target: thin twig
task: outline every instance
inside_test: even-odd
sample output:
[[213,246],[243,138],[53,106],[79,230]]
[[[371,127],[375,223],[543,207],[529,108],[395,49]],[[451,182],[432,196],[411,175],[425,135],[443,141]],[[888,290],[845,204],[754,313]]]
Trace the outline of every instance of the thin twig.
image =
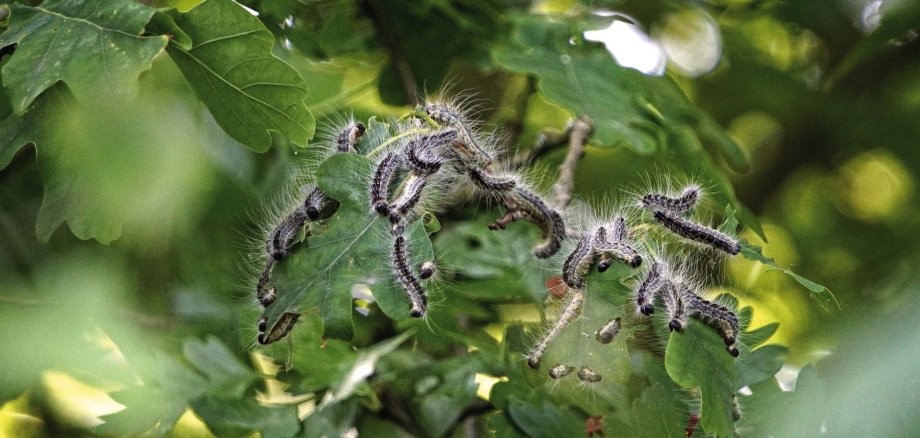
[[569,138],[567,155],[559,167],[559,176],[553,187],[557,209],[562,210],[567,207],[571,199],[571,193],[574,187],[574,182],[575,174],[578,162],[584,154],[584,147],[593,130],[593,123],[591,119],[583,114],[572,123]]

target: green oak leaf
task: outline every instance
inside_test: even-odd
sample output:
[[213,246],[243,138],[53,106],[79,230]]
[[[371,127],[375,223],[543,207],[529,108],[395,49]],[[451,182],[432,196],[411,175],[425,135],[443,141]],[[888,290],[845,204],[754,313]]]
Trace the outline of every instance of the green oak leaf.
[[[776,270],[788,275],[811,292],[811,297],[817,301],[824,308],[828,308],[833,301],[839,309],[840,305],[833,293],[826,287],[816,283],[800,275],[785,267],[779,266],[774,259],[766,257],[763,253],[762,248],[749,242],[744,239],[738,239],[741,246],[741,255],[749,260],[759,262],[768,266],[770,270]],[[725,214],[726,220],[719,228],[721,231],[733,234],[737,228],[738,222],[735,216],[735,211],[728,205]]]
[[247,436],[257,430],[261,437],[267,438],[274,437],[280,438],[293,436],[301,430],[296,405],[265,406],[252,399],[206,397],[192,403],[191,407],[212,432],[219,436]]
[[684,388],[699,387],[701,395],[701,424],[706,432],[720,436],[732,436],[734,432],[732,413],[732,400],[736,390],[737,373],[733,358],[726,352],[724,343],[716,331],[695,320],[691,320],[682,334],[677,332],[671,332],[665,356],[665,366],[672,379]]
[[[303,312],[318,308],[324,319],[324,334],[329,337],[350,340],[353,333],[352,285],[363,283],[369,286],[379,307],[389,317],[398,320],[408,318],[410,306],[406,292],[393,277],[391,255],[394,240],[388,220],[370,208],[370,178],[373,172],[373,162],[367,157],[351,154],[336,154],[322,163],[316,173],[318,185],[326,195],[339,201],[341,205],[335,215],[323,223],[311,224],[311,235],[295,253],[275,265],[271,280],[277,289],[278,300],[265,311],[269,327],[274,326],[284,312]],[[422,221],[417,220],[406,226],[410,263],[414,266],[433,258],[433,250]]]
[[0,35],[0,47],[16,44],[16,50],[9,63],[3,67],[4,85],[8,91],[15,114],[22,115],[38,96],[59,81],[64,81],[80,101],[86,101],[136,80],[140,73],[150,68],[152,60],[165,48],[168,39],[164,36],[139,36],[155,11],[134,0],[94,1],[90,0],[47,0],[37,7],[12,4],[8,30]]
[[292,143],[303,147],[315,132],[315,120],[305,104],[307,85],[295,70],[270,52],[275,38],[256,17],[231,0],[206,0],[185,14],[172,9],[159,11],[151,23],[150,32],[174,35],[166,49],[198,97],[208,108],[217,122],[231,137],[257,152],[265,152],[272,144],[271,132],[281,133]]
[[515,425],[531,437],[575,437],[584,435],[584,421],[568,410],[560,407],[543,396],[535,394],[525,400],[512,395],[508,400],[507,411]]

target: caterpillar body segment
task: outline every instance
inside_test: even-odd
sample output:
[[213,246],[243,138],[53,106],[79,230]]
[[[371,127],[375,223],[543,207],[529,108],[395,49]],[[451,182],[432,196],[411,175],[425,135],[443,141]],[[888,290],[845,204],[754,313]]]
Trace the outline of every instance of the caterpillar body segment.
[[595,340],[603,344],[608,344],[612,342],[619,333],[621,326],[621,318],[617,317],[616,319],[611,319],[595,332]]
[[410,174],[406,181],[401,194],[388,208],[389,214],[388,218],[392,224],[397,224],[412,210],[421,198],[424,189],[427,183],[427,177]]
[[727,350],[732,356],[737,357],[739,352],[735,345],[740,332],[739,325],[736,314],[725,307],[715,303],[711,302],[700,297],[692,291],[688,291],[687,296],[687,300],[693,311],[693,315],[699,318],[709,324],[715,326],[726,345]]
[[304,226],[308,219],[307,214],[303,208],[298,208],[286,217],[273,229],[270,237],[266,243],[266,249],[271,258],[277,261],[282,260],[288,256],[294,239],[299,233]]
[[667,312],[670,319],[668,326],[670,331],[676,331],[682,334],[687,322],[688,315],[686,305],[685,298],[680,287],[672,281],[667,281],[662,291],[662,296],[665,303]]
[[575,248],[565,261],[563,265],[562,279],[569,288],[576,289],[584,289],[586,286],[585,278],[595,260],[596,256],[593,244],[594,237],[589,235],[582,238],[577,244]]
[[533,369],[539,368],[541,362],[546,349],[551,342],[567,327],[577,319],[585,300],[585,291],[580,289],[573,289],[571,292],[572,298],[565,308],[557,321],[535,346],[532,351],[528,354],[527,361],[529,367]]
[[660,289],[664,286],[666,273],[664,264],[654,259],[651,265],[643,280],[639,284],[636,290],[636,302],[639,312],[647,316],[654,313],[654,297],[659,293]]
[[451,143],[451,147],[461,161],[478,167],[484,168],[492,164],[493,158],[490,153],[483,148],[477,140],[471,125],[460,112],[448,104],[438,103],[428,103],[425,107],[426,112],[430,118],[440,124],[450,126],[457,130],[457,136]]
[[299,313],[285,312],[274,326],[269,329],[267,326],[267,318],[263,316],[259,321],[258,326],[258,335],[257,339],[260,344],[265,345],[278,341],[287,335],[293,328],[300,315]]
[[431,278],[435,274],[437,270],[437,265],[432,261],[426,261],[421,264],[419,268],[419,278],[423,280]]
[[632,268],[637,268],[641,265],[642,259],[641,255],[634,249],[630,246],[623,243],[599,242],[596,246],[596,251],[603,254],[606,258],[601,262],[606,264],[603,267],[599,264],[598,270],[601,272],[605,271],[610,265],[613,259],[623,262]]
[[364,124],[356,122],[351,122],[341,132],[336,140],[337,152],[350,152],[354,153],[357,152],[356,145],[357,143],[367,130]]
[[671,214],[678,215],[684,214],[689,212],[696,206],[697,202],[701,196],[701,190],[699,186],[695,185],[690,185],[683,189],[680,195],[675,197],[671,197],[658,193],[650,193],[643,196],[641,200],[642,206],[654,212],[658,211]]
[[466,167],[465,170],[471,180],[479,189],[499,197],[503,193],[515,188],[517,184],[515,179],[510,177],[496,176],[484,170],[473,167]]
[[371,184],[371,200],[370,198],[371,207],[381,215],[389,215],[389,186],[395,173],[401,165],[402,159],[400,155],[391,151],[383,158],[377,166]]
[[569,366],[562,364],[557,364],[548,371],[549,376],[554,380],[559,380],[565,377],[575,370],[575,367]]
[[266,288],[271,278],[271,272],[275,259],[273,258],[268,258],[256,285],[256,297],[263,308],[267,307],[273,303],[276,297],[274,288]]
[[394,265],[395,275],[406,291],[409,297],[411,305],[410,312],[410,316],[418,318],[424,316],[427,311],[427,298],[420,282],[415,276],[409,267],[409,261],[407,253],[407,245],[404,237],[400,235],[396,237],[392,254],[392,258]]
[[507,223],[516,220],[525,220],[539,226],[543,232],[544,242],[535,248],[534,253],[538,258],[548,258],[555,254],[561,247],[561,242],[566,236],[566,230],[563,218],[558,212],[547,206],[543,200],[534,193],[520,186],[517,186],[500,195],[500,201],[507,210],[507,215],[490,225],[490,229],[504,228]]
[[443,146],[457,138],[457,131],[453,129],[445,129],[433,133],[424,135],[410,141],[405,148],[406,163],[409,169],[415,174],[424,176],[436,173],[441,167],[444,155],[442,151]]
[[714,229],[697,224],[681,217],[671,215],[657,210],[653,215],[657,222],[672,232],[684,238],[701,243],[720,250],[731,255],[737,255],[741,249],[740,244],[734,239]]

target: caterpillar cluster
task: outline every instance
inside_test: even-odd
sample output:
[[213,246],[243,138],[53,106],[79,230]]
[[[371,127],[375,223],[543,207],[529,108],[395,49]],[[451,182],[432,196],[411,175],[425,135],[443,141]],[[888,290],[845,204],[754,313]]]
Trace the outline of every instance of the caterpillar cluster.
[[[273,304],[277,297],[275,287],[271,286],[271,273],[275,263],[286,259],[290,254],[296,238],[304,229],[307,223],[326,220],[333,216],[339,208],[339,202],[326,196],[320,189],[312,185],[304,185],[300,187],[301,200],[295,208],[270,229],[266,236],[264,248],[267,259],[255,286],[256,298],[263,308],[267,308]],[[267,319],[263,316],[258,323],[258,343],[265,345],[276,341],[287,335],[293,327],[299,317],[299,313],[285,312],[278,323],[269,329],[267,325]],[[351,122],[347,125],[336,138],[335,152],[342,153],[357,152],[356,145],[367,129],[363,124]],[[305,238],[309,236],[308,229],[305,233]]]
[[[604,272],[614,263],[621,263],[637,271],[634,293],[637,314],[648,316],[654,313],[656,301],[663,303],[668,315],[668,329],[682,334],[691,316],[716,329],[722,338],[730,355],[737,358],[739,352],[736,345],[740,330],[737,316],[730,309],[701,297],[696,284],[685,268],[672,265],[663,259],[641,252],[648,246],[634,236],[624,216],[616,216],[602,225],[591,228],[583,233],[562,265],[561,277],[572,296],[556,320],[535,344],[526,357],[528,365],[535,369],[539,367],[547,348],[562,331],[578,319],[584,305],[588,273],[596,265],[598,272]],[[731,255],[739,254],[741,248],[738,241],[718,231],[687,219],[702,196],[702,189],[696,185],[689,185],[676,195],[657,193],[645,193],[637,204],[651,213],[654,220],[666,230],[681,238],[714,248]],[[601,343],[611,342],[622,324],[618,319],[609,321],[595,331],[595,339]],[[558,364],[549,369],[549,376],[555,380],[563,379],[575,369],[567,364]],[[597,373],[582,373],[594,379]]]
[[[393,276],[401,286],[410,302],[409,316],[420,318],[427,315],[428,301],[423,281],[435,275],[436,264],[428,260],[416,267],[410,265],[411,246],[405,232],[409,223],[416,219],[418,207],[427,197],[446,187],[454,187],[464,178],[482,194],[496,200],[505,210],[505,214],[488,226],[494,230],[505,229],[509,223],[520,220],[535,224],[542,230],[544,241],[533,249],[536,257],[547,258],[558,252],[567,233],[562,215],[514,175],[496,173],[490,168],[496,159],[485,141],[481,139],[475,126],[455,104],[431,102],[421,108],[418,115],[428,120],[429,129],[421,129],[419,124],[397,126],[401,131],[383,143],[391,146],[381,151],[383,156],[377,160],[368,188],[370,214],[378,214],[388,221],[393,241],[390,256]],[[292,212],[280,220],[267,235],[265,249],[269,257],[256,284],[256,297],[263,307],[271,306],[276,297],[276,289],[270,286],[272,265],[287,257],[296,238],[308,222],[329,219],[338,208],[338,202],[328,198],[315,187],[304,188],[304,201]],[[260,319],[258,341],[265,344],[281,339],[290,331],[297,319],[295,313],[286,313],[275,327],[268,329],[265,318]],[[360,123],[350,123],[337,136],[335,153],[357,152],[355,145],[366,130]]]

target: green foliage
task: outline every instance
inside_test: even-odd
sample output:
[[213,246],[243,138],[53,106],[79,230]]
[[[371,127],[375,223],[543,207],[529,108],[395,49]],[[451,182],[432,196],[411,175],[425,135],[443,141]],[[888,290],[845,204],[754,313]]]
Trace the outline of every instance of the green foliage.
[[[908,1],[885,2],[881,9],[860,11],[862,33],[852,31],[851,5],[845,1],[772,3],[615,2],[604,6],[629,15],[672,55],[694,36],[673,31],[674,19],[689,7],[722,36],[719,65],[703,77],[685,77],[676,69],[659,78],[622,66],[601,46],[584,41],[582,33],[624,18],[597,15],[598,2],[367,1],[223,0],[147,2],[17,1],[0,9],[0,275],[5,284],[0,296],[0,435],[100,435],[333,436],[583,436],[602,431],[608,436],[684,436],[700,419],[693,436],[900,435],[916,429],[915,334],[909,329],[917,314],[915,169],[920,64],[914,27],[920,8]],[[425,282],[431,305],[425,319],[410,318],[408,295],[392,274],[393,228],[369,206],[370,180],[377,158],[423,128],[408,100],[440,88],[444,98],[468,88],[482,103],[471,119],[501,126],[510,142],[493,167],[526,172],[537,192],[551,185],[568,139],[528,146],[546,127],[557,133],[572,116],[588,115],[596,124],[576,173],[573,206],[565,215],[573,235],[586,226],[580,212],[635,206],[638,179],[700,182],[708,190],[699,223],[717,223],[728,236],[771,233],[762,247],[740,238],[741,258],[695,247],[678,256],[740,318],[739,357],[729,356],[717,330],[693,316],[683,333],[669,332],[661,305],[651,318],[637,313],[632,293],[642,273],[621,264],[587,275],[586,304],[548,347],[538,370],[528,368],[525,357],[573,293],[557,282],[573,238],[550,260],[532,256],[540,230],[519,221],[498,232],[487,226],[504,213],[483,197],[466,197],[468,182],[458,180],[405,226],[412,268],[435,259],[439,274]],[[314,184],[341,205],[330,219],[312,222],[270,274],[278,299],[264,310],[254,308],[254,265],[265,261],[265,234],[243,231],[253,242],[241,249],[239,229],[271,229],[257,205],[284,217],[303,183]],[[356,154],[326,154],[346,116],[368,126]],[[259,318],[272,328],[286,312],[300,315],[286,339],[252,352]],[[630,215],[636,238],[664,252],[654,221]],[[617,317],[623,325],[611,344],[597,342],[594,332]],[[557,363],[577,370],[557,381],[547,373]],[[588,383],[575,375],[583,367],[603,376]],[[331,127],[317,130],[313,114],[329,116]],[[810,307],[799,286],[825,311]],[[54,233],[66,221],[71,232]]]

